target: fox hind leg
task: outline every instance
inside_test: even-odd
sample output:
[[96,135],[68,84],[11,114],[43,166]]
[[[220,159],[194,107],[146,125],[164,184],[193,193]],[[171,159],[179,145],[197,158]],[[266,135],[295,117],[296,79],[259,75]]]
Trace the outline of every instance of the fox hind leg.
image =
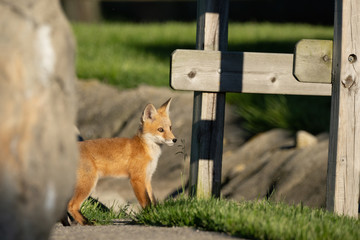
[[70,214],[66,211],[63,215],[61,219],[60,218],[60,222],[61,222],[63,226],[71,226],[71,225],[74,220]]
[[87,178],[80,178],[85,180],[83,181],[79,181],[76,186],[75,189],[74,195],[68,204],[68,212],[75,221],[82,225],[91,224],[88,220],[80,211],[81,206],[84,201],[88,198],[91,192],[95,186],[97,182],[98,178],[95,172],[92,173],[94,174],[89,174],[85,177]]

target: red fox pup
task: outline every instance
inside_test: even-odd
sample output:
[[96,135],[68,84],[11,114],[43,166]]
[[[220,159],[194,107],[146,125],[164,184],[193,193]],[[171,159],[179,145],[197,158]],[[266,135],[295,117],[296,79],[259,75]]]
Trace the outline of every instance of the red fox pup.
[[68,204],[68,213],[73,217],[75,221],[83,225],[88,223],[87,219],[80,213],[80,207],[84,200],[87,199],[93,189],[96,185],[99,178],[107,176],[118,177],[128,177],[138,201],[143,208],[151,204],[155,204],[155,198],[152,191],[151,180],[152,176],[155,171],[161,152],[161,147],[164,143],[171,147],[177,140],[172,132],[171,123],[169,116],[169,110],[171,98],[157,110],[151,103],[146,106],[142,114],[140,127],[136,135],[132,138],[106,138],[79,142],[80,158],[79,165],[77,171],[77,181],[73,197]]

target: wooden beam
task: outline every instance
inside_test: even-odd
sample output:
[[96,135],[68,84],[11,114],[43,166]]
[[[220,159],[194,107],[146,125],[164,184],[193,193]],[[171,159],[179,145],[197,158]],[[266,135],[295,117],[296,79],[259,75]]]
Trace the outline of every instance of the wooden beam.
[[330,143],[328,164],[327,191],[327,198],[326,205],[328,210],[333,211],[341,215],[346,215],[358,218],[360,163],[360,60],[360,18],[360,0],[335,0],[335,12],[334,35],[333,83],[332,100],[330,130]]
[[331,84],[311,83],[305,83],[297,81],[293,74],[293,54],[283,54],[263,53],[212,51],[184,50],[177,50],[172,54],[171,75],[171,87],[177,90],[205,91],[214,92],[230,92],[253,93],[278,94],[313,95],[320,95],[327,96],[331,95]]
[[302,82],[321,83],[331,83],[332,61],[332,56],[333,44],[332,40],[321,40],[303,39],[296,44],[294,58],[294,75],[298,81]]
[[[219,197],[221,188],[221,173],[223,145],[224,118],[225,104],[225,93],[195,92],[194,94],[192,139],[190,165],[190,194],[200,197],[208,198],[212,196]],[[197,49],[201,49],[210,51],[227,50],[228,16],[228,10],[229,0],[198,0],[197,33]]]

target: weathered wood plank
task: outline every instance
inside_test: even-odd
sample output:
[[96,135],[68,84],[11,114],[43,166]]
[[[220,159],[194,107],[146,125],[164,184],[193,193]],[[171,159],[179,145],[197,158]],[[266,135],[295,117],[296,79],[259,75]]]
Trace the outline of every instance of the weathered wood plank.
[[177,50],[172,54],[171,77],[171,87],[177,90],[205,91],[214,92],[231,92],[254,93],[279,94],[312,95],[331,95],[331,84],[311,83],[305,83],[297,81],[293,74],[293,54],[254,53],[246,52],[231,52],[209,51],[187,50]]
[[332,53],[333,45],[332,40],[321,40],[303,39],[296,44],[294,58],[294,75],[298,81],[302,82],[321,83],[331,83],[332,61]]
[[[221,174],[223,143],[224,120],[225,102],[225,93],[195,92],[194,95],[192,141],[191,148],[190,171],[190,193],[198,197],[210,197],[212,196],[219,197],[221,188]],[[228,10],[229,0],[220,1],[214,0],[198,0],[197,43],[197,49],[203,49],[209,51],[227,50],[228,17]]]
[[327,182],[327,209],[343,215],[358,217],[358,210],[360,167],[360,87],[358,82],[360,79],[360,61],[357,59],[360,55],[360,1],[356,0],[335,0],[335,7],[334,40],[333,83],[330,134],[330,141]]

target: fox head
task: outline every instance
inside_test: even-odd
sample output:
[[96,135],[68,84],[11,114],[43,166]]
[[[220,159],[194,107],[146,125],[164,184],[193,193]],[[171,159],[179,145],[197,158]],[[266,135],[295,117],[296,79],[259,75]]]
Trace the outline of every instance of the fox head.
[[142,114],[141,121],[141,125],[140,130],[143,137],[159,145],[166,144],[172,147],[177,140],[172,132],[172,128],[171,121],[169,115],[169,110],[170,104],[172,99],[171,98],[163,104],[158,110],[152,104],[148,104],[145,108]]

